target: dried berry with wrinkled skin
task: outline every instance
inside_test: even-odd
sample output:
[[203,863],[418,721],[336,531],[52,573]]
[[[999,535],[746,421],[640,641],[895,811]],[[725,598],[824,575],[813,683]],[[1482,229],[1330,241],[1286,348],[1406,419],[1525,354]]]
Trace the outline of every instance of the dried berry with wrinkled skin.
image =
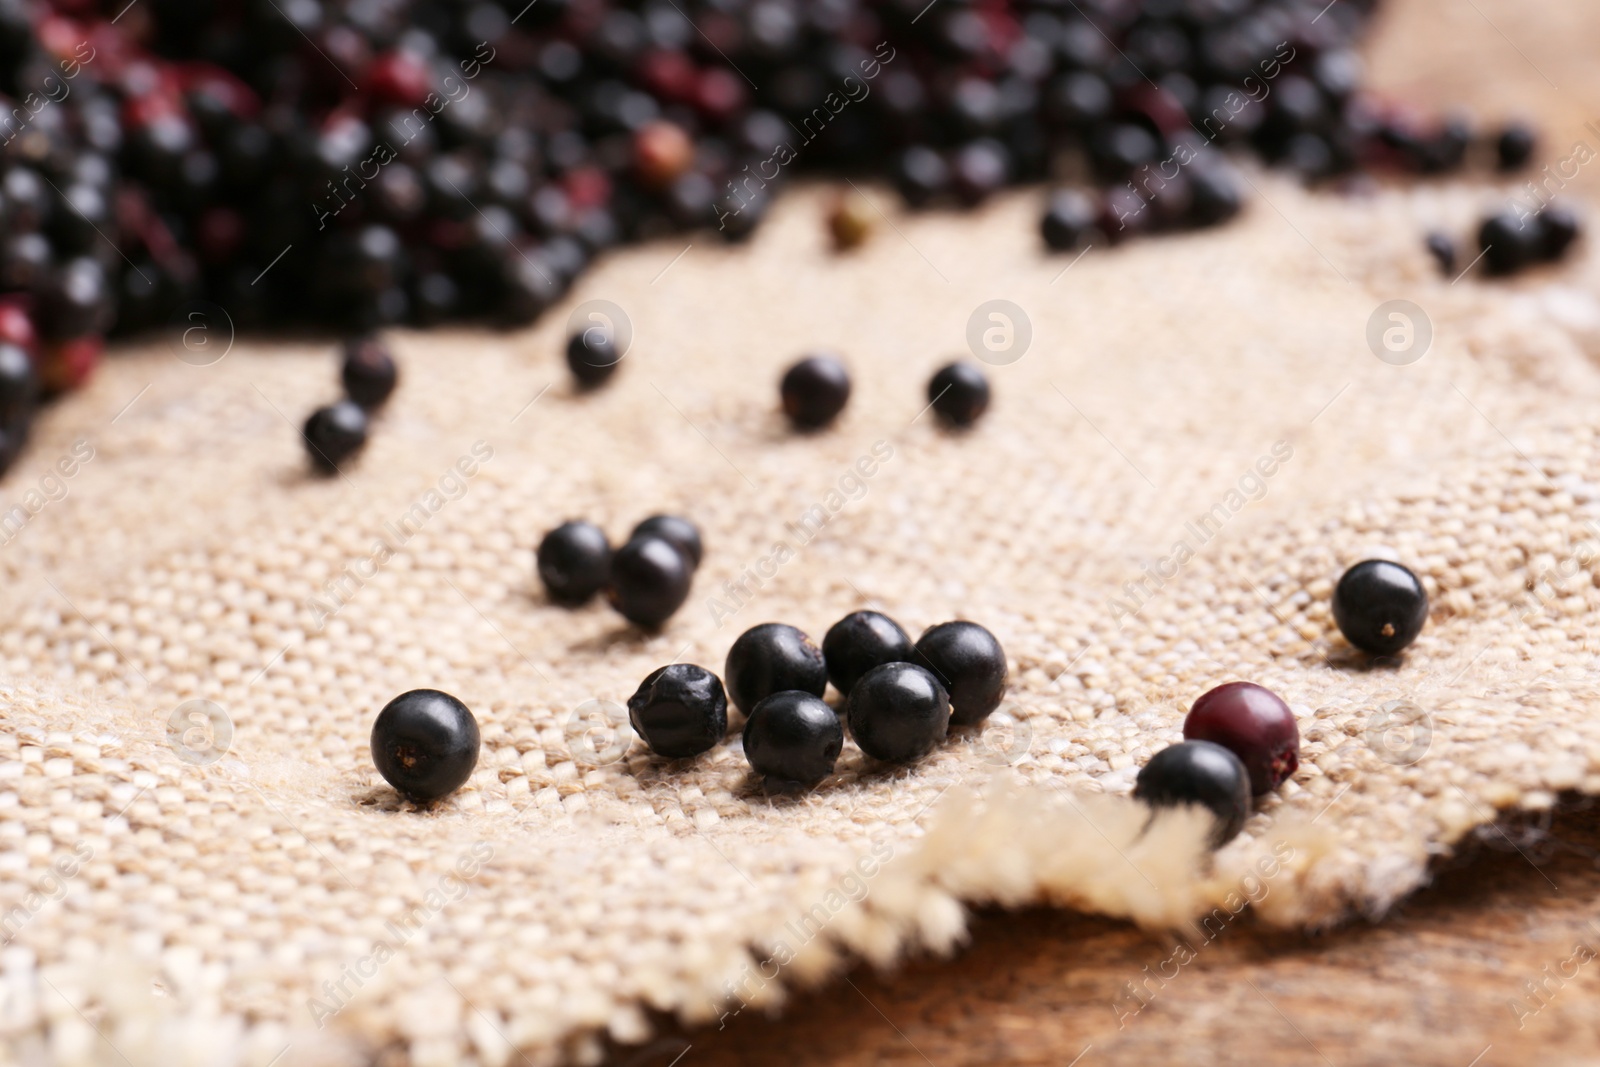
[[710,750],[724,737],[727,727],[727,703],[722,682],[711,672],[694,664],[676,663],[659,668],[646,677],[628,702],[630,722],[637,734],[654,753],[669,758],[689,758]]

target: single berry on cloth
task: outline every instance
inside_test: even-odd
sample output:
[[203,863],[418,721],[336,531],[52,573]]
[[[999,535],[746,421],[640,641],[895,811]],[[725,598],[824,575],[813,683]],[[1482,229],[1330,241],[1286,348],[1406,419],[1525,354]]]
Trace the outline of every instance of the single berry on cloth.
[[1484,219],[1479,229],[1478,242],[1485,268],[1491,275],[1512,275],[1542,257],[1540,233],[1537,225],[1524,223],[1515,211],[1507,210]]
[[956,361],[943,367],[932,376],[927,387],[928,400],[936,414],[948,425],[960,428],[971,426],[987,410],[990,400],[990,388],[988,380],[980,369],[968,362]]
[[1396,654],[1411,644],[1422,630],[1428,616],[1428,597],[1420,579],[1405,566],[1385,560],[1368,560],[1352,566],[1340,579],[1332,597],[1332,612],[1337,625],[1351,645],[1374,655],[1387,656]]
[[1261,796],[1278,787],[1298,769],[1299,733],[1294,713],[1279,696],[1266,688],[1249,682],[1231,682],[1211,689],[1194,702],[1184,722],[1183,732],[1186,740],[1211,741],[1228,749],[1240,759],[1249,774],[1252,794]]
[[1078,190],[1062,190],[1051,195],[1040,225],[1041,236],[1049,249],[1056,251],[1073,250],[1092,241],[1099,212],[1098,206],[1090,196]]
[[834,356],[820,353],[806,357],[790,367],[781,380],[780,391],[783,409],[793,424],[802,429],[818,429],[832,422],[847,404],[851,391],[850,377],[842,363]]
[[697,526],[687,519],[672,515],[655,515],[640,522],[630,534],[630,539],[648,535],[662,537],[675,545],[682,551],[692,567],[698,568],[703,557],[703,544],[701,534]]
[[1561,203],[1551,203],[1538,214],[1539,259],[1553,262],[1562,258],[1581,233],[1581,223],[1575,211],[1568,205]]
[[605,586],[610,577],[612,550],[604,532],[595,524],[587,521],[575,520],[564,523],[548,532],[540,542],[536,555],[538,573],[551,599],[561,603],[574,605],[584,603]]
[[674,663],[660,668],[648,675],[628,701],[629,717],[634,730],[654,753],[669,758],[686,758],[698,755],[714,747],[725,735],[727,727],[727,702],[722,682],[712,672],[694,664]]
[[952,711],[951,724],[961,726],[979,724],[999,706],[1007,687],[1007,665],[1003,649],[993,634],[983,626],[967,621],[954,621],[937,625],[927,630],[917,641],[912,662],[928,669],[948,692]]
[[350,340],[345,346],[341,375],[342,383],[347,397],[368,412],[374,411],[385,403],[397,385],[398,371],[395,361],[385,345],[377,337],[365,336]]
[[1537,146],[1537,135],[1528,124],[1518,121],[1507,123],[1496,139],[1496,150],[1499,168],[1503,171],[1514,171],[1526,165],[1532,157]]
[[606,332],[595,328],[590,328],[571,334],[566,349],[566,358],[569,368],[581,387],[585,389],[595,388],[606,382],[615,372],[621,358],[614,341]]
[[1205,806],[1217,819],[1210,840],[1211,848],[1218,848],[1238,835],[1252,810],[1249,775],[1241,761],[1226,747],[1207,741],[1187,741],[1159,751],[1137,775],[1133,797],[1155,808],[1189,805]]
[[808,692],[785,690],[767,695],[752,708],[742,732],[743,749],[752,769],[779,787],[790,785],[810,786],[831,774],[843,746],[843,729],[833,709],[818,697]]
[[608,594],[611,605],[632,623],[645,628],[658,628],[684,603],[690,591],[693,569],[681,550],[665,538],[649,535],[631,539],[612,555]]
[[477,762],[480,745],[480,730],[470,710],[457,698],[433,689],[417,689],[397,696],[382,709],[374,723],[369,744],[376,769],[399,793],[417,800],[433,800],[453,792],[468,780]]
[[826,689],[827,675],[823,654],[804,632],[790,625],[778,623],[764,623],[747,630],[730,647],[724,672],[729,698],[736,708],[748,715],[757,703],[773,693],[797,689],[821,699]]
[[828,679],[841,694],[848,696],[854,684],[869,670],[885,663],[908,661],[912,658],[913,646],[908,634],[894,620],[879,612],[864,610],[853,613],[836,622],[825,635],[822,646]]
[[946,737],[951,720],[951,703],[947,691],[929,671],[913,663],[891,662],[871,669],[855,683],[847,700],[846,713],[851,735],[867,755],[886,762],[911,762],[928,754]]
[[317,409],[306,421],[302,435],[309,456],[315,469],[327,474],[338,473],[339,465],[359,452],[367,442],[368,418],[364,410],[354,402],[345,400]]

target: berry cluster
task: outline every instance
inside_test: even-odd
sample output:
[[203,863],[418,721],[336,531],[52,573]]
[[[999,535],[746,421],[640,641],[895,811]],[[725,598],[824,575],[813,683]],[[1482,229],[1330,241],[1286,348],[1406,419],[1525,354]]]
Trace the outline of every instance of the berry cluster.
[[358,453],[367,443],[370,417],[386,402],[398,383],[398,368],[386,346],[374,336],[360,336],[346,342],[340,375],[346,398],[315,410],[304,424],[302,435],[313,468],[323,474],[337,474],[343,462]]
[[661,626],[687,600],[693,576],[704,554],[701,536],[697,526],[685,518],[657,514],[636,525],[621,548],[613,550],[603,530],[593,523],[582,520],[568,521],[545,534],[536,552],[537,571],[552,601],[570,606],[581,605],[603,589],[613,607],[633,624],[650,629]]

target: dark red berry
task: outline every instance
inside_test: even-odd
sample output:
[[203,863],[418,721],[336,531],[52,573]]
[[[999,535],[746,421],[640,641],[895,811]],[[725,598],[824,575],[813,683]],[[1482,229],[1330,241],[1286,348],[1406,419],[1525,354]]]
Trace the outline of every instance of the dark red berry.
[[1249,682],[1231,682],[1210,690],[1195,701],[1185,720],[1183,730],[1185,739],[1215,742],[1232,751],[1245,766],[1249,775],[1253,794],[1260,796],[1278,787],[1298,769],[1299,732],[1294,714],[1283,700],[1270,690]]

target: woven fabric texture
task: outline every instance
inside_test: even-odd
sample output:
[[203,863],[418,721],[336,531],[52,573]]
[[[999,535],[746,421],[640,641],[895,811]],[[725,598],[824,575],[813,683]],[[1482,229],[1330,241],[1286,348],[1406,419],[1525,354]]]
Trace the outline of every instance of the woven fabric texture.
[[[614,255],[571,296],[620,304],[635,338],[611,387],[577,396],[560,362],[565,307],[527,333],[397,336],[404,379],[361,459],[332,480],[305,475],[297,425],[337,388],[329,345],[240,343],[209,367],[180,362],[162,342],[116,357],[87,391],[53,407],[1,491],[12,520],[0,558],[0,919],[0,1063],[535,1065],[597,1058],[605,1041],[647,1038],[652,1010],[698,1019],[769,1005],[854,954],[878,961],[959,942],[964,904],[1048,900],[1168,927],[1250,900],[1272,922],[1310,926],[1382,910],[1425,879],[1428,860],[1501,809],[1548,806],[1562,790],[1600,791],[1600,737],[1592,631],[1600,541],[1597,259],[1502,285],[1439,279],[1415,235],[1440,219],[1465,229],[1492,193],[1460,185],[1336,199],[1254,172],[1263,201],[1225,230],[1056,259],[1035,247],[1036,194],[1009,195],[975,216],[895,217],[858,253],[833,258],[823,244],[823,189],[794,192],[749,247],[654,245]],[[1012,687],[1002,712],[911,769],[874,768],[849,744],[834,778],[804,797],[768,798],[747,773],[737,733],[702,759],[666,763],[621,739],[604,713],[653,668],[678,658],[717,669],[739,631],[775,619],[820,635],[838,616],[870,604],[917,631],[955,616],[984,622],[1007,648]],[[1237,677],[1275,688],[1301,716],[1303,768],[1213,860],[1195,816],[1147,820],[1127,795],[1144,760],[1178,738],[1189,701]],[[658,510],[692,516],[708,544],[691,600],[659,635],[640,635],[599,602],[573,612],[546,603],[532,569],[532,545],[558,521],[587,516],[617,536]],[[373,715],[396,693],[423,685],[456,693],[479,717],[483,756],[468,786],[427,811],[399,801],[366,752]],[[1346,565],[1380,554],[1422,574],[1434,605],[1425,633],[1398,663],[1371,664],[1345,647],[1328,617],[1331,586]],[[946,433],[923,411],[927,376],[965,349],[970,315],[989,298],[1023,308],[1032,338],[1020,359],[989,367],[996,403],[973,432]],[[812,346],[838,349],[855,372],[855,397],[834,430],[796,437],[775,412],[775,381],[786,363]],[[1375,308],[1400,297],[1424,308],[1433,332],[1427,355],[1403,367],[1379,361],[1366,341]]]

